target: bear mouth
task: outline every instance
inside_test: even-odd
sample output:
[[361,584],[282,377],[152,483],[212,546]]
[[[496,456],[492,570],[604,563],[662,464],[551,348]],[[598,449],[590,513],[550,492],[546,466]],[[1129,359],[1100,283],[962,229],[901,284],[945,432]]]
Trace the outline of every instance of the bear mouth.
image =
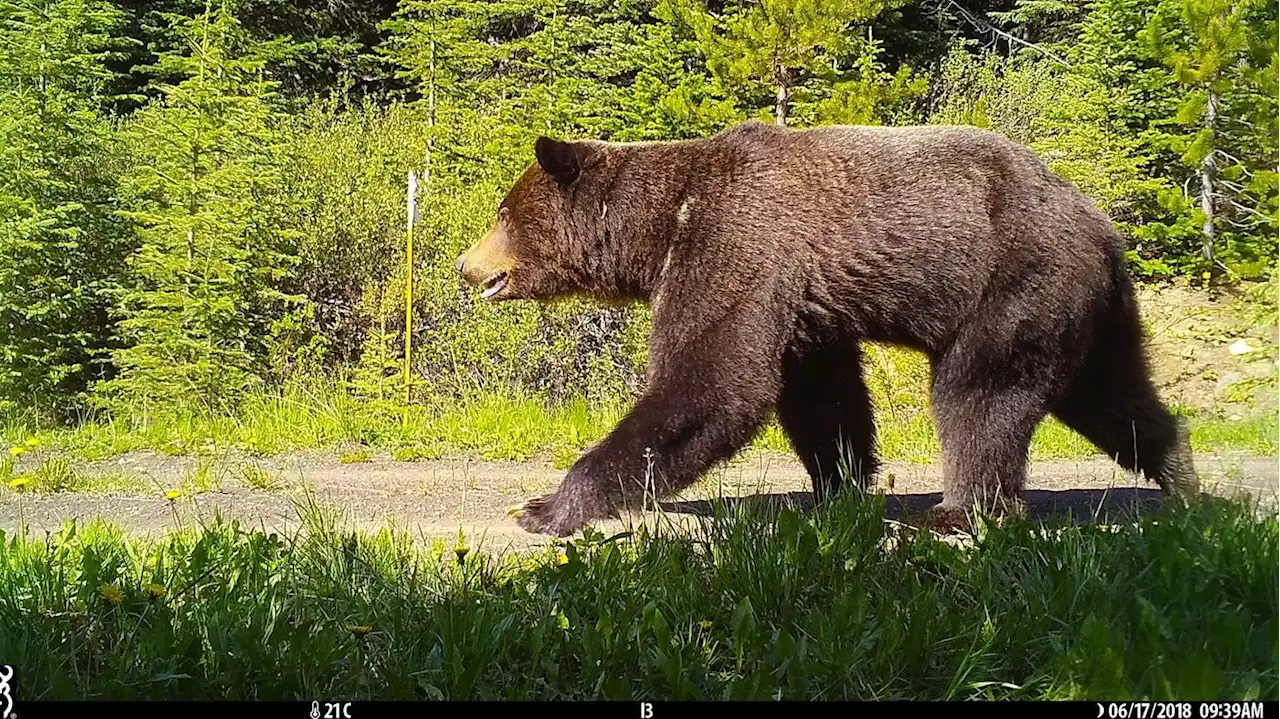
[[509,273],[503,272],[489,278],[483,282],[484,289],[481,294],[481,298],[489,299],[494,297],[506,288],[509,277]]

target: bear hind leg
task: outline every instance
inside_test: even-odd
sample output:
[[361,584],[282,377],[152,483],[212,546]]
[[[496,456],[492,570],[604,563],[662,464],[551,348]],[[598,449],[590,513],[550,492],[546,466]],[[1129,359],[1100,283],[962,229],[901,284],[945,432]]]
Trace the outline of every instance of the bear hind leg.
[[778,404],[779,421],[811,478],[816,501],[824,501],[837,493],[845,480],[852,480],[861,488],[876,471],[874,415],[870,397],[862,372],[860,347],[854,338],[824,343],[815,347],[790,349],[784,362],[781,393]]
[[1167,495],[1190,497],[1198,492],[1198,481],[1192,461],[1188,432],[1161,401],[1151,380],[1142,344],[1140,322],[1131,304],[1126,303],[1113,313],[1114,323],[1100,332],[1077,377],[1053,409],[1054,415],[1067,426],[1082,435],[1128,471],[1143,474],[1148,480],[1156,482]]

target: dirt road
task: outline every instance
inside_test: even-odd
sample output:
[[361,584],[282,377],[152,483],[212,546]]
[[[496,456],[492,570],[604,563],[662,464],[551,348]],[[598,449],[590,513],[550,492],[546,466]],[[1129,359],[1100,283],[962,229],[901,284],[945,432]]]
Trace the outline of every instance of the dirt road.
[[[287,531],[299,525],[298,503],[312,496],[318,505],[336,510],[342,523],[369,531],[391,523],[420,537],[453,539],[462,528],[471,546],[489,549],[540,546],[549,538],[525,534],[506,513],[508,508],[556,486],[565,472],[546,464],[449,460],[397,462],[382,458],[355,464],[340,464],[332,454],[314,453],[268,458],[230,457],[217,462],[146,454],[132,454],[78,468],[87,474],[122,473],[144,480],[136,490],[123,492],[6,493],[0,496],[0,529],[13,532],[22,520],[33,531],[55,530],[66,519],[104,518],[134,533],[153,535],[218,516],[272,531]],[[1029,511],[1038,518],[1063,514],[1090,518],[1098,512],[1139,511],[1161,501],[1153,485],[1124,472],[1104,458],[1033,463],[1028,486]],[[717,470],[680,497],[660,503],[665,517],[689,520],[709,510],[708,499],[719,496],[809,504],[809,482],[800,464],[789,455],[753,451]],[[1244,491],[1256,496],[1268,511],[1275,509],[1280,474],[1276,457],[1198,456],[1197,463],[1205,490],[1225,496]],[[926,508],[941,498],[940,466],[890,463],[881,471],[878,489],[889,494],[889,515]],[[604,532],[623,528],[622,520],[599,525]],[[182,491],[180,499],[165,499],[165,491]]]

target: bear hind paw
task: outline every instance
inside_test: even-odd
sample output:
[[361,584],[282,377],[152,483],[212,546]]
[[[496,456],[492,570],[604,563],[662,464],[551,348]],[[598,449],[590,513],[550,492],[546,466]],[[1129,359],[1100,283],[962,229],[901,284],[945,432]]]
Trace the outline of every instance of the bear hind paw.
[[570,536],[583,527],[585,523],[579,513],[563,506],[564,502],[556,494],[552,493],[529,500],[515,513],[519,526],[526,531],[535,534],[545,534],[560,537]]

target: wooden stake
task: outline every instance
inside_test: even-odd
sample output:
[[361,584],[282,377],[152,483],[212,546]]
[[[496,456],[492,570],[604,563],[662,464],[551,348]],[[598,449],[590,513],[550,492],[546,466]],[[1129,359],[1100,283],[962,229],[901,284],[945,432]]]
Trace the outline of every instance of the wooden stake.
[[413,227],[417,218],[416,196],[417,184],[417,174],[410,170],[408,175],[406,252],[405,329],[404,352],[404,369],[405,403],[404,418],[407,423],[408,410],[412,397],[411,371],[413,302]]

